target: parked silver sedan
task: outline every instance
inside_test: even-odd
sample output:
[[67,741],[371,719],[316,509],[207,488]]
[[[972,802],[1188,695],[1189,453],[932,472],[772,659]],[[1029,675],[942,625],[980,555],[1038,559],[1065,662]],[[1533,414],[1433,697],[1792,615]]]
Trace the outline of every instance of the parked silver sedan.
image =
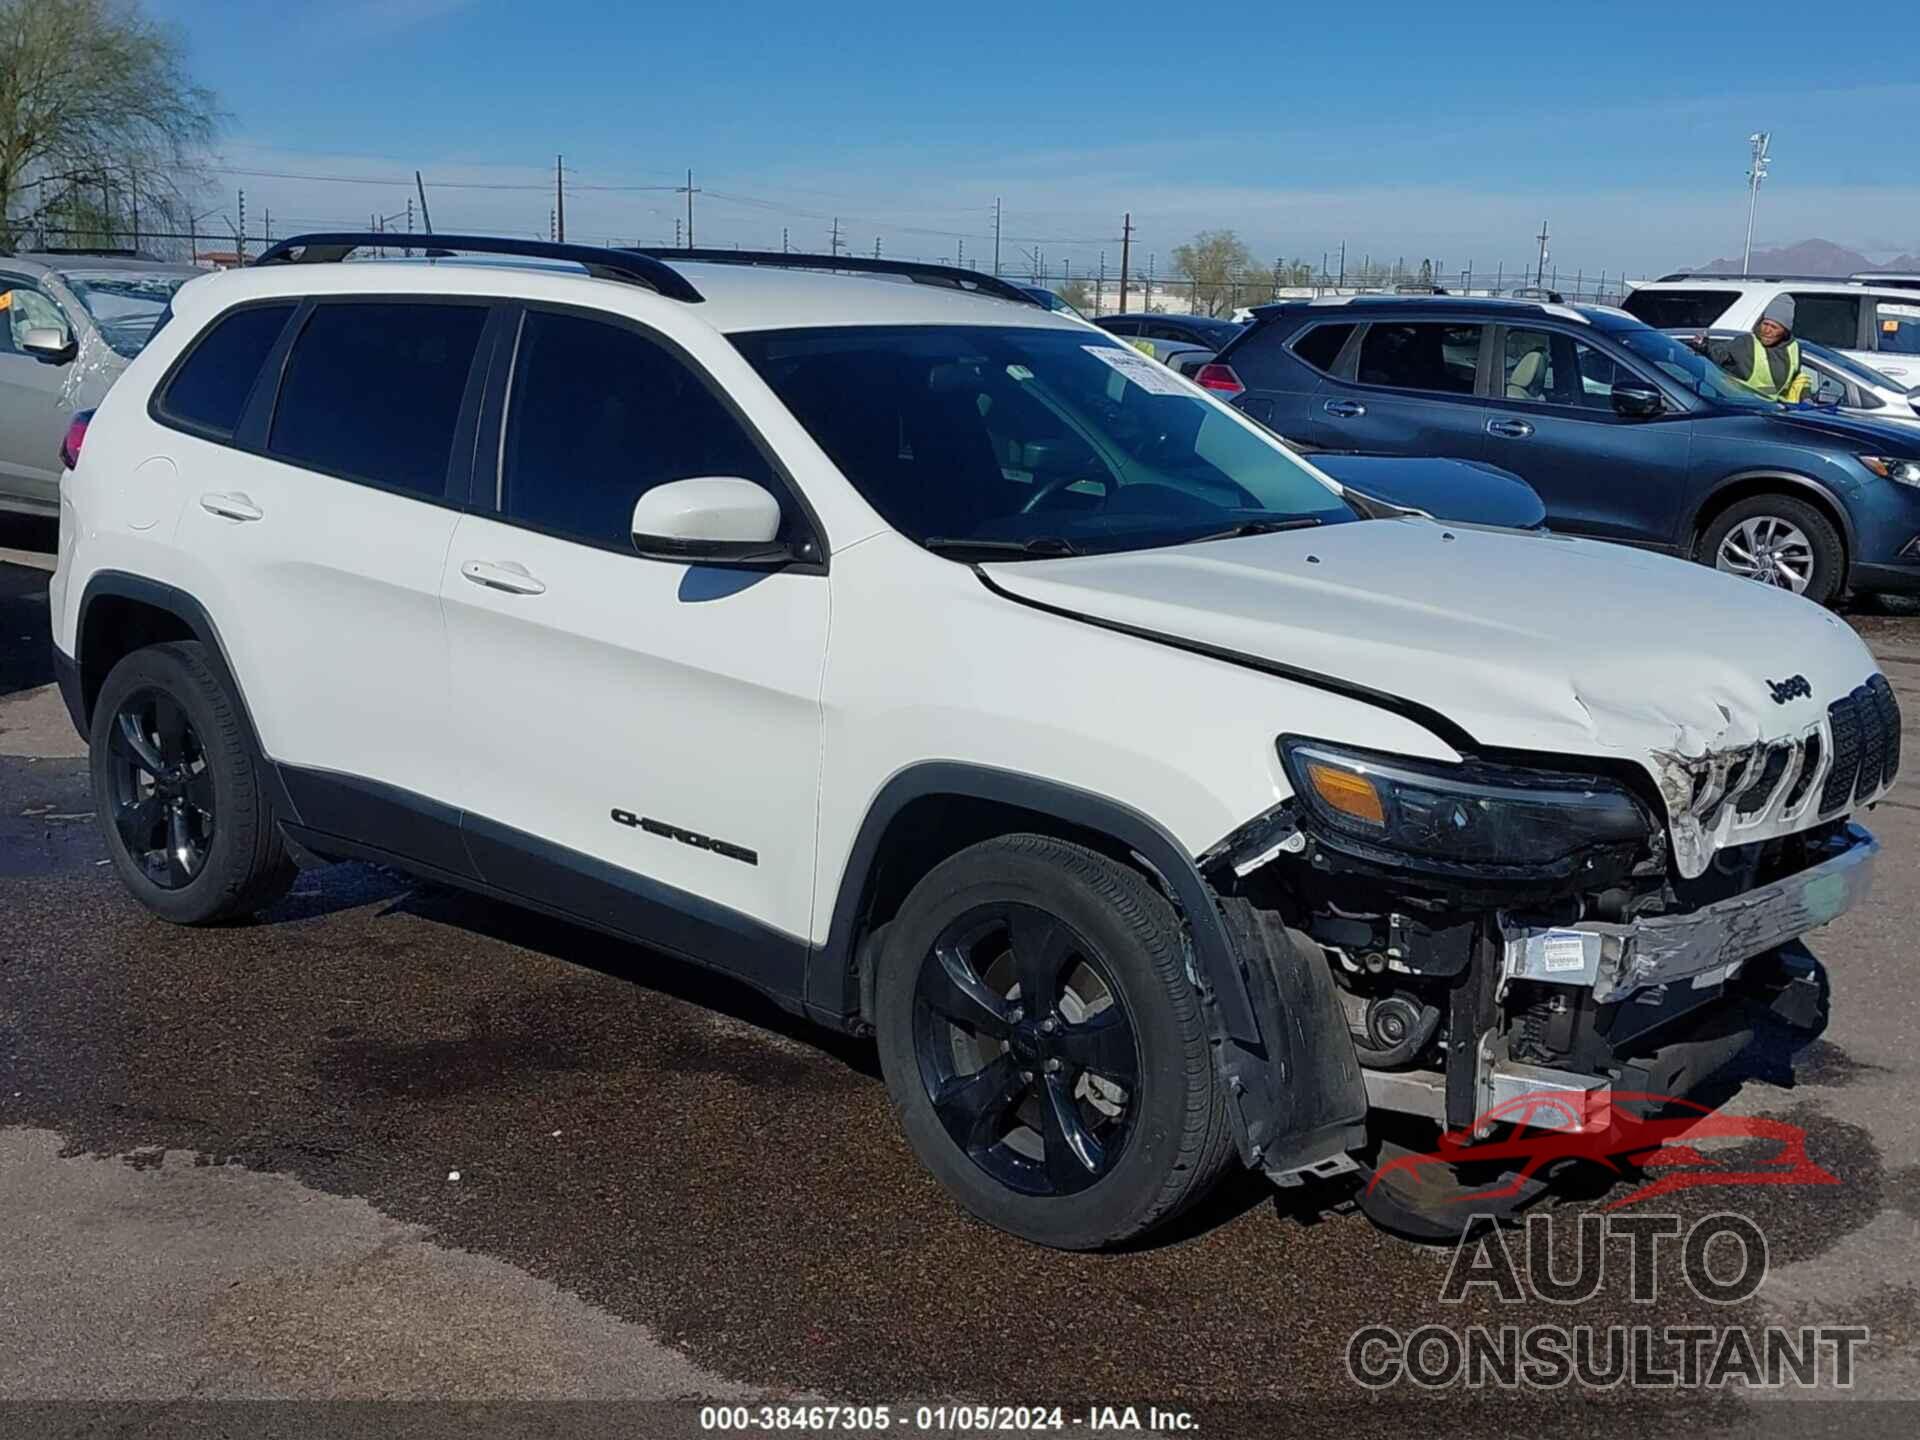
[[59,450],[74,413],[95,407],[121,372],[145,344],[179,286],[201,272],[191,267],[109,254],[0,254],[0,510],[45,515],[58,514]]

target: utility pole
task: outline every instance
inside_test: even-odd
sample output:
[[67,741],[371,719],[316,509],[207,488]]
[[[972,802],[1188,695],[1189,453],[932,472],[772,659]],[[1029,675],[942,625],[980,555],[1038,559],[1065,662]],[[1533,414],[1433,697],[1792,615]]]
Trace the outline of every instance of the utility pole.
[[689,167],[687,174],[686,186],[680,188],[687,197],[686,204],[687,208],[686,221],[687,248],[694,248],[694,203],[693,198],[697,191],[693,184],[693,173]]
[[433,229],[427,204],[421,172],[416,168],[416,185],[418,190],[423,223],[423,227],[427,233],[431,234]]
[[788,253],[789,249],[789,227],[783,226],[782,231],[782,253]]
[[682,247],[682,221],[677,217],[674,222],[675,226],[675,231],[674,248],[678,249]]
[[1542,229],[1537,238],[1539,245],[1535,281],[1535,288],[1540,287],[1544,282],[1546,263],[1548,256],[1548,245],[1550,237],[1548,222],[1543,219]]
[[1119,298],[1119,313],[1126,314],[1129,282],[1131,227],[1130,211],[1123,215],[1123,227]]
[[[412,197],[408,197],[406,209],[406,229],[410,236],[414,229],[414,201]],[[410,257],[412,252],[410,244],[405,250],[405,254]]]
[[876,235],[874,245],[873,259],[878,260],[881,258],[881,238]]
[[237,211],[239,219],[236,234],[236,258],[238,263],[242,264],[246,263],[246,250],[245,233],[246,221],[244,188],[237,190]]
[[265,241],[270,244],[272,240],[271,208],[263,210],[263,233]]
[[1152,308],[1152,292],[1156,257],[1155,252],[1150,252],[1146,281],[1143,309],[1150,312]]
[[1343,288],[1345,281],[1346,257],[1346,243],[1343,239],[1340,248],[1340,260],[1339,279],[1336,289]]
[[839,233],[839,222],[837,216],[833,217],[830,238],[830,254],[837,256],[840,244]]
[[1098,278],[1095,296],[1095,314],[1099,314],[1104,295],[1104,290],[1106,278],[1106,259],[1104,250],[1100,250],[1099,255]]
[[964,237],[956,237],[956,266],[961,267],[965,267],[964,250]]
[[1750,169],[1747,174],[1749,190],[1749,212],[1743,256],[1742,275],[1749,273],[1755,215],[1760,184],[1768,177],[1770,132],[1757,132],[1749,136],[1751,151]]
[[1000,274],[1001,206],[1001,199],[996,196],[994,203],[994,250],[993,273],[997,278]]
[[555,182],[556,200],[554,208],[554,223],[553,228],[554,238],[561,243],[565,241],[564,189],[563,180],[563,156],[556,154]]

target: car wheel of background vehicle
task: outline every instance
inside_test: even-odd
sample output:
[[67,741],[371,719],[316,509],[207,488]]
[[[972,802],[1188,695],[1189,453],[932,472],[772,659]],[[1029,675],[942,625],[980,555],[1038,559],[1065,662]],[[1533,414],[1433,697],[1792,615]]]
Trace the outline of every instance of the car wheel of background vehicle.
[[934,868],[911,892],[887,934],[874,998],[879,1055],[900,1123],[918,1156],[968,1211],[999,1228],[1053,1248],[1090,1249],[1123,1241],[1173,1217],[1207,1194],[1232,1154],[1232,1140],[1197,996],[1186,977],[1180,926],[1172,907],[1141,875],[1099,853],[1042,835],[1013,835],[976,844]]
[[110,672],[95,704],[90,737],[93,793],[110,858],[133,895],[153,913],[179,924],[203,924],[250,913],[285,894],[295,874],[260,780],[237,706],[207,664],[203,645],[187,641],[148,647],[124,657]]
[[1825,516],[1807,502],[1780,495],[1761,495],[1737,502],[1715,518],[1702,535],[1694,558],[1724,572],[1794,591],[1817,603],[1826,604],[1842,587],[1846,556],[1839,534]]

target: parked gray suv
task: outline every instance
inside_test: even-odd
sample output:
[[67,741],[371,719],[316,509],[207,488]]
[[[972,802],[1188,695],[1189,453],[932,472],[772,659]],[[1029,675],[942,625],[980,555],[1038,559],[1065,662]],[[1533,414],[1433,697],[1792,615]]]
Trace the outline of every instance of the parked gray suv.
[[0,511],[57,515],[61,445],[73,415],[96,406],[125,366],[145,346],[178,286],[201,272],[189,266],[151,261],[114,253],[0,255],[0,353]]

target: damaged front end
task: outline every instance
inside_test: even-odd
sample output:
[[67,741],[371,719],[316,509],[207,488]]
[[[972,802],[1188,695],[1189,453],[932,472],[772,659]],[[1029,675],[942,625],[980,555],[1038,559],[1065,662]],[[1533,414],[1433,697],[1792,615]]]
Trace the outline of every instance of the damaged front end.
[[1529,1095],[1685,1095],[1741,1051],[1763,1012],[1805,1029],[1821,1024],[1824,999],[1819,968],[1796,942],[1865,896],[1878,845],[1846,815],[1890,785],[1898,759],[1898,712],[1879,676],[1832,705],[1827,719],[1796,737],[1633,767],[1504,756],[1447,764],[1376,755],[1297,736],[1278,742],[1295,794],[1199,857],[1237,949],[1264,954],[1260,970],[1294,977],[1295,997],[1272,1011],[1296,1028],[1318,1022],[1320,1054],[1302,1063],[1305,1037],[1285,1037],[1308,1087],[1266,1129],[1265,1154],[1250,1156],[1281,1183],[1339,1168],[1354,1143],[1353,1105],[1424,1117],[1450,1129],[1492,1134],[1486,1115],[1593,1113],[1590,1107],[1515,1105]]

